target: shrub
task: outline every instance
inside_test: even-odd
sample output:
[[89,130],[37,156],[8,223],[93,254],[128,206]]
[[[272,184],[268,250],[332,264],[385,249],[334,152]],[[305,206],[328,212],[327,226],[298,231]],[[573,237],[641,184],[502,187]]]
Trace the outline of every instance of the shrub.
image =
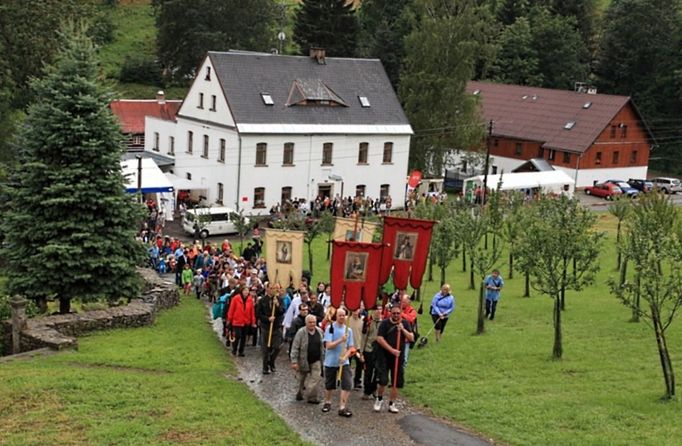
[[138,55],[136,56],[127,56],[124,61],[120,71],[119,78],[121,82],[139,83],[153,85],[157,85],[161,83],[161,70],[156,60],[152,56]]

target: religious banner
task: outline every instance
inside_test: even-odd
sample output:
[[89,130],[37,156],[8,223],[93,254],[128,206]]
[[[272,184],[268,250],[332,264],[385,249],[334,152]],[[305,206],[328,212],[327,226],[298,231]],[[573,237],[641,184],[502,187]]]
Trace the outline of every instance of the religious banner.
[[267,265],[268,277],[271,284],[279,284],[284,287],[288,287],[291,282],[295,288],[298,289],[302,276],[304,232],[298,231],[286,231],[271,229],[265,230],[265,257]]
[[342,241],[356,241],[368,243],[372,242],[374,233],[375,233],[378,226],[376,223],[369,222],[359,219],[357,223],[357,232],[353,238],[353,235],[356,230],[356,219],[337,217],[336,220],[333,236],[333,240]]
[[393,269],[393,284],[398,289],[406,289],[409,283],[415,290],[421,286],[423,275],[425,271],[434,221],[391,217],[385,216],[384,220],[383,233],[383,249],[380,278],[381,285],[387,282]]
[[370,309],[375,307],[378,292],[380,267],[382,252],[382,245],[377,243],[348,242],[342,241],[332,241],[331,275],[331,304],[337,308],[343,304],[351,311],[360,308],[360,301],[364,302],[366,308]]

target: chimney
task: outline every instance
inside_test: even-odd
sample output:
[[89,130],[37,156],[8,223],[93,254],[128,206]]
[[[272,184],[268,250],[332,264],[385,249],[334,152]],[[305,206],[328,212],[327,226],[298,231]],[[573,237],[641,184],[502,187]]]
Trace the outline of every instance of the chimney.
[[318,64],[322,65],[326,64],[325,59],[325,53],[326,53],[324,48],[316,47],[311,47],[310,50],[310,54],[309,52],[310,58],[311,58],[316,60]]
[[165,104],[165,94],[163,90],[159,90],[157,93],[157,94],[156,98],[159,104],[161,105]]

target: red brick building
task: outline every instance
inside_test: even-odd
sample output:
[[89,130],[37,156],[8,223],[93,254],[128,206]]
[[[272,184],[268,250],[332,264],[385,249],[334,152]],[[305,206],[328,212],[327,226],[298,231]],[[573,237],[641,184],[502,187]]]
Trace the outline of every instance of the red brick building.
[[654,139],[630,97],[598,94],[594,91],[569,91],[471,81],[466,90],[480,98],[481,109],[485,122],[493,121],[492,138],[490,142],[491,164],[490,173],[509,172],[532,158],[546,159],[554,168],[563,170],[576,180],[576,187],[591,185],[596,181],[612,179],[646,178],[649,155]]

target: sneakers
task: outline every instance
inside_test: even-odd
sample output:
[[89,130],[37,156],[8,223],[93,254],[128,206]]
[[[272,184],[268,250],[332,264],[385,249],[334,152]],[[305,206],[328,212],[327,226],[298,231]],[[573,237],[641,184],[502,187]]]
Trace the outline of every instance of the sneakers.
[[373,410],[376,412],[380,412],[382,408],[383,404],[383,400],[381,400],[378,398],[376,398],[373,406]]
[[395,404],[394,402],[389,402],[389,407],[388,409],[390,413],[398,413],[399,411],[399,410]]
[[352,412],[347,408],[342,408],[344,409],[339,409],[338,414],[338,415],[343,417],[347,417],[347,418],[352,416]]
[[330,411],[331,409],[331,403],[327,402],[325,402],[322,408],[322,412],[324,412],[325,413]]

